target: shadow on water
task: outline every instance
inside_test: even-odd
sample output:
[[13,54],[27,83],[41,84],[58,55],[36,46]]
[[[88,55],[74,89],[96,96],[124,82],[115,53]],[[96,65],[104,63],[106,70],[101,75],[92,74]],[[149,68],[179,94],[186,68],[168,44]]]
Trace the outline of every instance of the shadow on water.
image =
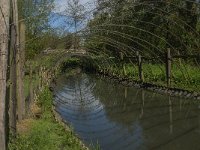
[[65,121],[73,126],[74,130],[87,145],[98,143],[102,150],[143,150],[147,149],[186,150],[200,149],[200,107],[199,109],[200,104],[196,101],[177,98],[166,96],[132,87],[124,87],[124,86],[111,83],[108,79],[101,79],[94,76],[82,73],[77,75],[66,78],[67,77],[60,77],[55,90],[55,98],[54,102],[57,111]]

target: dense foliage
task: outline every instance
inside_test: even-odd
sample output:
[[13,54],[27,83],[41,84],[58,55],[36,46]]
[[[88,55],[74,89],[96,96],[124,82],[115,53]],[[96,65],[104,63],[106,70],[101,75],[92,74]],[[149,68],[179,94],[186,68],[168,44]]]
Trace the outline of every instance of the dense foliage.
[[26,59],[31,59],[42,51],[42,50],[50,48],[53,49],[60,48],[64,48],[68,49],[71,47],[72,43],[72,35],[64,32],[63,30],[61,35],[59,29],[51,27],[53,26],[51,25],[59,19],[59,16],[56,20],[53,12],[55,5],[54,0],[24,0],[18,0],[19,6],[19,17],[20,21],[24,21],[26,25]]
[[105,50],[109,53],[116,54],[120,51],[124,51],[127,55],[134,54],[137,50],[141,53],[146,56],[162,56],[166,52],[167,48],[170,48],[174,54],[199,54],[200,38],[199,34],[200,32],[200,5],[198,1],[192,0],[166,0],[160,1],[138,0],[130,1],[132,0],[98,0],[97,8],[94,14],[94,19],[89,23],[87,33],[87,48],[102,51],[100,50]]
[[[150,0],[123,0],[125,1],[117,0],[97,0],[96,9],[93,14],[93,18],[89,23],[84,33],[86,36],[85,41],[85,46],[92,54],[104,55],[105,59],[110,60],[111,64],[107,65],[99,63],[101,68],[113,72],[113,70],[117,70],[117,74],[122,74],[138,80],[138,73],[133,73],[138,71],[138,55],[141,55],[142,59],[143,76],[144,76],[146,82],[166,84],[167,76],[167,61],[166,57],[167,51],[170,51],[172,59],[170,59],[172,64],[171,68],[170,77],[172,86],[177,88],[188,87],[192,85],[192,89],[198,89],[200,81],[198,73],[193,74],[194,70],[199,73],[200,69],[199,65],[200,61],[200,0],[160,0],[156,1]],[[121,69],[123,73],[120,72]]]

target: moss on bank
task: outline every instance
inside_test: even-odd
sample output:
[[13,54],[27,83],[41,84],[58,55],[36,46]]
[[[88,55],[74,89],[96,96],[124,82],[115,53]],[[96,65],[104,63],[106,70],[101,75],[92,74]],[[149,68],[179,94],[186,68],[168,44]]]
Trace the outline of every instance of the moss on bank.
[[72,131],[66,131],[63,126],[56,122],[53,116],[53,114],[51,110],[52,106],[52,95],[48,88],[45,88],[40,94],[38,99],[37,104],[41,110],[41,114],[39,118],[28,119],[31,121],[25,121],[27,124],[27,128],[25,132],[22,132],[18,134],[16,139],[13,138],[9,144],[9,150],[61,150],[59,149],[68,150],[79,150],[83,149],[83,148],[80,143],[74,135]]

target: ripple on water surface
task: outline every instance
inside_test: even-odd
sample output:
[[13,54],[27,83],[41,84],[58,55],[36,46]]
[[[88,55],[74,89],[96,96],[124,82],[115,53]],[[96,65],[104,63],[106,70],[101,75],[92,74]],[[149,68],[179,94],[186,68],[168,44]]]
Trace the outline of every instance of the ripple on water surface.
[[188,100],[170,97],[131,87],[125,87],[121,85],[112,84],[109,80],[104,79],[100,79],[92,75],[82,74],[73,76],[66,78],[61,76],[55,89],[55,98],[54,102],[57,111],[65,121],[73,126],[74,130],[87,145],[93,145],[98,144],[102,150],[143,150],[147,149],[186,150],[196,150],[200,149],[200,108],[198,110],[199,102],[192,100]]

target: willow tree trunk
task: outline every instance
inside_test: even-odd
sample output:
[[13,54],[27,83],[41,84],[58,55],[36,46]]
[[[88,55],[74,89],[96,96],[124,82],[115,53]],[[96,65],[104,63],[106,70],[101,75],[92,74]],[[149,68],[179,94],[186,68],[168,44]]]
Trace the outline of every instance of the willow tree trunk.
[[6,112],[5,108],[6,104],[6,82],[7,76],[6,78],[7,70],[8,51],[9,24],[10,6],[10,0],[0,0],[0,149],[2,150],[6,150],[6,126],[5,128],[6,120],[5,118]]

